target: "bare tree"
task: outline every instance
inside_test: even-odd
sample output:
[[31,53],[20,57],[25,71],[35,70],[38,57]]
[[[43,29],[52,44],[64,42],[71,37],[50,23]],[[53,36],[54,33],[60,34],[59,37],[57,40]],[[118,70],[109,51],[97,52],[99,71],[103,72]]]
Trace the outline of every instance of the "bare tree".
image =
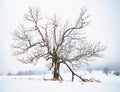
[[14,55],[16,55],[19,61],[20,61],[26,64],[30,63],[35,64],[37,64],[37,61],[42,57],[44,57],[48,62],[48,60],[51,61],[49,68],[50,70],[53,69],[53,79],[56,80],[62,80],[62,78],[60,75],[60,67],[61,63],[65,64],[68,68],[72,74],[72,82],[75,76],[79,77],[82,81],[90,81],[92,80],[85,79],[78,75],[73,71],[73,68],[77,66],[78,67],[83,64],[88,64],[88,61],[96,59],[94,58],[103,56],[101,52],[105,50],[105,47],[100,44],[100,42],[95,43],[91,43],[91,42],[86,40],[86,37],[84,37],[85,32],[85,28],[89,25],[89,22],[87,20],[89,17],[90,16],[85,13],[87,13],[87,9],[85,8],[81,8],[81,11],[79,17],[73,22],[67,21],[69,20],[64,21],[60,20],[55,14],[52,18],[48,17],[42,18],[41,17],[39,9],[33,8],[29,8],[28,14],[25,15],[25,19],[31,23],[31,26],[27,28],[23,25],[20,25],[18,29],[14,33],[14,42],[12,45],[12,46],[14,49]]

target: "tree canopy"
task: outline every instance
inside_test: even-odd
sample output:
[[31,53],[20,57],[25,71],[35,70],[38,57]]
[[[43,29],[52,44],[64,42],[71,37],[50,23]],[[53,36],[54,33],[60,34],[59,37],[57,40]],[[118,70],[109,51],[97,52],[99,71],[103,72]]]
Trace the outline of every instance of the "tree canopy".
[[88,17],[89,19],[89,15],[87,13],[87,9],[85,8],[81,8],[81,11],[79,17],[73,22],[72,22],[69,20],[63,20],[57,17],[57,16],[55,13],[53,17],[49,17],[45,16],[44,18],[41,18],[40,10],[37,8],[29,8],[29,10],[27,14],[25,16],[25,20],[29,22],[31,24],[27,26],[27,27],[23,25],[20,25],[18,29],[14,33],[14,43],[12,44],[14,55],[16,55],[19,61],[28,64],[28,63],[37,64],[37,61],[42,57],[46,59],[47,60],[51,61],[50,66],[49,64],[49,69],[53,69],[53,79],[62,79],[59,72],[60,64],[62,63],[66,65],[71,72],[72,74],[72,81],[74,76],[75,75],[81,79],[83,81],[85,81],[79,75],[75,74],[72,68],[72,67],[79,66],[83,64],[88,64],[88,61],[96,59],[94,58],[97,57],[102,57],[102,53],[105,49],[106,47],[102,45],[101,44],[100,42],[96,42],[94,43],[90,41],[88,41],[84,35],[86,29],[89,24]]

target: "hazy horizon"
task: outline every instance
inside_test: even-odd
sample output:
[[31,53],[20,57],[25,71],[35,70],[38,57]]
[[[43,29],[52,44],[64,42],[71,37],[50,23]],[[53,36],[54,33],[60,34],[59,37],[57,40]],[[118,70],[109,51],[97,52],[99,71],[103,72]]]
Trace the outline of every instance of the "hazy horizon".
[[88,38],[87,39],[94,42],[99,41],[108,48],[106,50],[104,53],[104,58],[99,58],[95,61],[91,62],[90,63],[92,67],[97,68],[97,67],[102,68],[106,66],[108,66],[115,70],[120,70],[120,42],[119,38],[120,30],[120,17],[119,19],[120,13],[120,4],[119,6],[120,1],[118,0],[1,0],[0,3],[0,14],[1,12],[0,19],[0,67],[0,73],[4,74],[10,71],[10,72],[14,72],[31,69],[46,69],[44,66],[45,62],[41,62],[45,60],[40,60],[36,66],[35,66],[31,64],[26,65],[17,60],[16,57],[12,56],[12,48],[11,50],[10,46],[12,43],[12,33],[17,29],[18,25],[23,24],[25,23],[24,18],[24,16],[27,12],[29,7],[39,7],[43,16],[46,15],[51,15],[55,13],[62,18],[70,19],[71,18],[76,18],[80,12],[80,8],[84,6],[88,7],[88,13],[90,16],[89,20],[90,18],[91,23],[87,30],[86,34]]

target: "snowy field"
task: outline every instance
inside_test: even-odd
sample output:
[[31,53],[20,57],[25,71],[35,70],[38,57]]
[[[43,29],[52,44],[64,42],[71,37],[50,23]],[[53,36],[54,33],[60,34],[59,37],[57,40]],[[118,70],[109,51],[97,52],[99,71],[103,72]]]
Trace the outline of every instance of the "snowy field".
[[[73,82],[70,81],[70,77],[71,77],[69,73],[64,73],[60,74],[62,75],[64,79],[65,80],[61,82],[57,81],[43,81],[44,75],[36,76],[0,76],[0,92],[120,92],[120,76],[116,76],[111,74],[112,75],[108,75],[108,76],[99,71],[96,72],[93,72],[90,74],[86,72],[87,73],[84,73],[85,78],[90,77],[90,78],[92,77],[96,79],[101,81],[100,83],[94,82],[87,82],[85,83],[81,82],[76,78],[77,79]],[[50,78],[53,76],[47,75],[45,75],[45,78]]]

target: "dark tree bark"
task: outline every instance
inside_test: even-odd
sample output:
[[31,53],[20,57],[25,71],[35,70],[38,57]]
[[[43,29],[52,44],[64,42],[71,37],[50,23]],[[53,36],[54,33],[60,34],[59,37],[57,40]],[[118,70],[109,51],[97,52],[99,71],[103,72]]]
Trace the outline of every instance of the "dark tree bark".
[[53,66],[53,80],[59,80],[59,74],[60,76],[59,71],[60,65],[58,56],[55,48],[53,48],[52,59],[52,65],[51,69]]
[[88,61],[92,60],[97,57],[102,57],[101,52],[105,50],[105,47],[100,44],[100,42],[94,43],[89,42],[91,41],[87,41],[86,37],[83,36],[84,32],[85,32],[86,28],[89,24],[89,22],[87,20],[89,16],[87,13],[87,9],[86,8],[82,8],[79,16],[74,22],[66,21],[60,21],[60,18],[59,20],[55,14],[52,18],[50,18],[46,17],[42,19],[40,15],[40,13],[39,9],[31,8],[29,8],[28,14],[25,15],[25,19],[31,23],[31,25],[30,27],[26,27],[23,25],[20,26],[14,33],[14,43],[12,44],[13,50],[14,55],[16,55],[18,60],[26,64],[31,63],[36,65],[40,58],[42,58],[42,57],[47,60],[51,61],[49,68],[52,70],[53,70],[53,79],[56,80],[63,80],[60,74],[60,64],[63,63],[66,65],[72,74],[72,81],[74,80],[74,76],[76,76],[80,78],[83,82],[90,81],[88,80],[83,78],[75,73],[67,63],[70,63],[73,67],[83,65],[81,64],[86,64],[89,62]]
[[54,67],[53,76],[54,81],[55,80],[59,80],[60,78],[59,68],[59,64],[57,64],[57,67]]

